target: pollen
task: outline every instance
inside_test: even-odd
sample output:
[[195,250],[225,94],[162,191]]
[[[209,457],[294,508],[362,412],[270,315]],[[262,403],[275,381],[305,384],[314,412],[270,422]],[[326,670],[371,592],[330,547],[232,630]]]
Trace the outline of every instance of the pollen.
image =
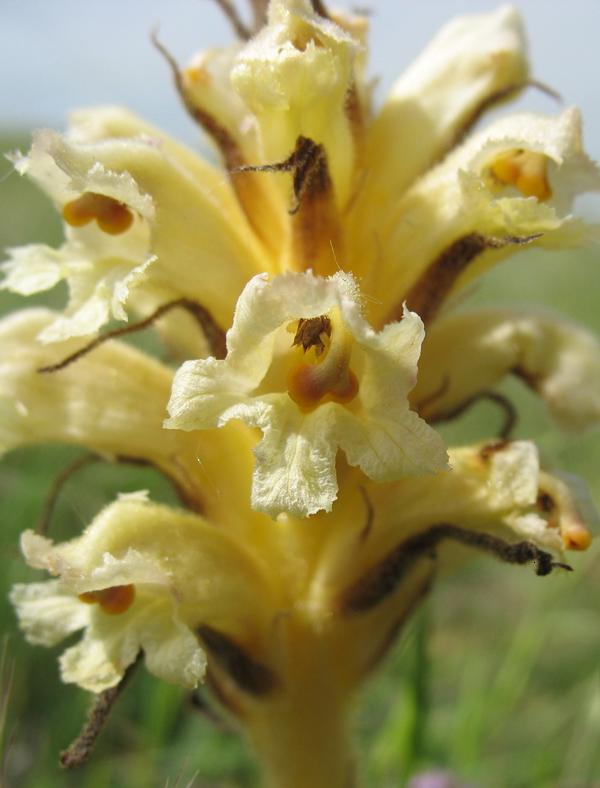
[[548,200],[552,195],[546,172],[548,158],[543,154],[521,149],[512,149],[502,153],[495,158],[489,169],[494,181],[501,186],[515,186],[525,197],[535,197],[541,202]]
[[133,603],[135,596],[135,586],[131,584],[126,585],[119,585],[96,591],[85,592],[79,595],[79,600],[87,604],[99,604],[100,608],[106,613],[110,615],[118,615],[127,611]]
[[111,235],[118,235],[128,230],[133,222],[134,216],[132,212],[127,206],[108,196],[90,192],[86,192],[78,198],[65,204],[63,208],[63,217],[68,224],[74,227],[82,227],[95,220],[102,231]]

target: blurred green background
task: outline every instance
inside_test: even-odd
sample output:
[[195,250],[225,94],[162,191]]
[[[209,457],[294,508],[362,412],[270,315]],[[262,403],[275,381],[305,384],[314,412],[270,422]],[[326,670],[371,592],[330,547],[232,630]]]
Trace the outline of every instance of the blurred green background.
[[[599,552],[597,544],[587,554],[571,556],[576,571],[539,578],[529,569],[511,568],[477,556],[467,567],[440,581],[427,604],[408,629],[382,673],[362,698],[355,727],[364,785],[373,788],[394,788],[405,784],[410,774],[433,767],[447,770],[473,786],[485,788],[587,788],[600,785],[600,591]],[[17,630],[6,595],[12,583],[40,576],[23,565],[17,548],[20,531],[37,523],[47,491],[58,470],[81,453],[61,446],[13,451],[0,465],[1,555],[0,612],[3,640],[0,697],[1,786],[13,788],[185,786],[250,788],[259,782],[253,762],[234,731],[210,722],[192,708],[186,694],[139,671],[118,704],[90,763],[72,775],[58,769],[57,755],[78,732],[90,700],[84,691],[60,683],[56,661],[59,652],[27,645]],[[598,304],[600,269],[596,252],[551,255],[529,250],[486,276],[470,294],[469,303],[544,303],[600,331]],[[75,534],[118,491],[149,488],[154,499],[171,501],[169,488],[151,471],[98,464],[82,470],[61,496],[51,530],[56,539]],[[549,422],[541,404],[516,380],[502,387],[518,403],[520,419],[515,435],[537,440],[547,467],[559,467],[585,477],[596,500],[600,502],[600,433],[576,437],[560,436]],[[30,241],[60,242],[60,224],[47,200],[5,165],[1,182],[0,247]],[[490,435],[498,424],[498,413],[483,403],[443,432],[454,445]],[[24,299],[1,293],[0,304],[3,313],[24,305]],[[3,150],[28,146],[27,136],[2,139]],[[44,299],[28,299],[60,304],[65,294],[60,289]]]

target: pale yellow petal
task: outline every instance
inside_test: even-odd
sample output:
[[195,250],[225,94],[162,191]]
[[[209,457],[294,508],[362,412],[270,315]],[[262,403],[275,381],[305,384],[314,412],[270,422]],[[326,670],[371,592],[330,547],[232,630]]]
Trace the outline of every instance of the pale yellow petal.
[[60,665],[63,681],[76,684],[94,693],[99,693],[117,684],[122,678],[125,671],[143,651],[146,668],[161,679],[190,688],[196,687],[203,677],[206,665],[206,659],[197,639],[189,629],[179,621],[172,600],[139,593],[135,602],[127,612],[117,616],[104,614],[96,605],[90,613],[90,624],[82,640],[65,651],[60,658]]
[[[557,118],[534,115],[512,116],[499,120],[487,129],[475,135],[419,180],[399,200],[389,202],[389,210],[377,215],[377,226],[374,230],[358,221],[349,227],[357,242],[352,244],[353,268],[364,275],[362,286],[375,298],[368,306],[374,323],[399,316],[403,299],[408,299],[408,306],[422,313],[420,307],[411,300],[411,290],[427,277],[426,288],[434,292],[442,286],[434,277],[449,272],[443,286],[449,290],[462,285],[519,247],[517,240],[533,237],[531,242],[550,248],[581,245],[598,236],[598,230],[571,215],[576,195],[600,189],[600,172],[583,151],[580,116],[576,110],[567,110]],[[500,157],[521,150],[535,169],[534,184],[546,190],[538,199],[530,190],[532,183],[526,183],[523,192],[511,186],[504,186],[495,179],[492,170]],[[495,239],[501,245],[462,258],[458,242],[474,237]]]
[[386,200],[398,200],[404,190],[420,175],[443,155],[486,102],[509,88],[523,85],[528,75],[525,39],[521,17],[515,7],[503,6],[495,11],[456,18],[443,27],[416,60],[396,82],[369,131],[367,153],[367,176],[364,199],[375,213],[386,208]]
[[261,559],[223,530],[215,527],[196,515],[156,504],[127,495],[103,509],[80,537],[55,545],[50,541],[28,530],[22,537],[22,549],[29,564],[60,577],[63,586],[77,594],[104,588],[132,584],[155,594],[166,595],[177,602],[178,617],[193,629],[204,623],[222,627],[244,634],[267,626],[272,612],[272,593],[266,567],[262,565]]
[[162,424],[171,381],[171,373],[167,368],[131,347],[113,342],[97,349],[92,354],[57,372],[42,374],[37,371],[40,367],[62,359],[78,348],[81,343],[74,340],[49,348],[36,341],[36,337],[56,316],[48,310],[32,309],[12,314],[0,322],[0,397],[3,404],[0,417],[0,444],[4,450],[27,444],[46,442],[61,442],[84,446],[109,455],[124,454],[163,462],[181,450],[182,444],[175,434],[163,431]]
[[64,588],[57,579],[40,583],[16,584],[10,592],[10,600],[15,609],[19,624],[29,642],[37,645],[54,646],[71,634],[87,626],[90,618],[90,608],[79,601],[68,588]]
[[[129,229],[111,235],[93,221],[82,227],[69,227],[67,242],[63,248],[68,263],[62,272],[71,285],[70,268],[75,278],[86,266],[87,290],[93,289],[94,280],[106,282],[105,268],[119,264],[125,274],[153,257],[156,263],[146,273],[151,284],[209,305],[214,318],[225,327],[230,321],[236,297],[249,277],[269,264],[232,195],[227,178],[198,162],[194,167],[188,165],[191,153],[184,154],[178,146],[164,145],[161,137],[144,134],[81,141],[87,124],[81,118],[74,138],[47,131],[37,133],[30,154],[16,159],[16,169],[37,181],[53,198],[61,209],[86,195],[100,195],[126,207],[133,223]],[[97,130],[87,135],[99,137]],[[95,119],[96,129],[103,120]],[[112,314],[122,320],[125,314]],[[111,129],[110,116],[105,123]],[[98,327],[91,325],[88,334]]]
[[481,393],[490,390],[507,374],[515,374],[540,394],[561,426],[568,428],[581,429],[598,422],[600,418],[600,343],[591,332],[546,313],[529,310],[487,309],[442,317],[432,325],[423,348],[418,381],[411,398],[417,407],[423,402],[422,415],[427,419],[444,418]]
[[[238,302],[233,325],[227,336],[228,355],[224,360],[208,359],[186,362],[175,375],[166,427],[191,431],[224,425],[234,418],[261,430],[264,439],[255,447],[256,467],[253,479],[252,506],[273,516],[286,512],[299,517],[330,509],[337,494],[335,460],[338,447],[346,453],[349,462],[377,481],[387,481],[408,474],[430,472],[446,467],[446,453],[440,437],[408,407],[407,397],[416,380],[416,368],[424,328],[418,316],[406,310],[403,319],[378,334],[363,320],[358,286],[352,276],[340,273],[326,279],[308,273],[288,273],[275,278],[257,277],[248,284]],[[329,344],[312,366],[306,363],[306,350],[315,355],[310,339],[303,352],[294,334],[300,324],[313,320],[325,326]]]
[[552,474],[540,470],[538,452],[534,444],[526,441],[505,442],[495,442],[469,447],[449,449],[450,470],[436,475],[404,480],[389,487],[368,485],[368,494],[377,516],[372,535],[365,544],[361,563],[366,566],[406,539],[435,526],[446,524],[478,533],[488,533],[512,541],[530,540],[542,549],[560,553],[566,549],[585,549],[591,540],[588,528],[593,522],[586,523],[579,493]]
[[353,82],[353,62],[361,45],[343,28],[316,13],[308,0],[273,0],[269,7],[269,23],[239,53],[231,73],[231,84],[255,116],[259,131],[259,138],[264,160],[256,163],[270,163],[286,160],[294,149],[298,137],[302,135],[325,147],[332,176],[340,206],[348,199],[353,176],[354,146],[352,127],[346,111],[346,99]]

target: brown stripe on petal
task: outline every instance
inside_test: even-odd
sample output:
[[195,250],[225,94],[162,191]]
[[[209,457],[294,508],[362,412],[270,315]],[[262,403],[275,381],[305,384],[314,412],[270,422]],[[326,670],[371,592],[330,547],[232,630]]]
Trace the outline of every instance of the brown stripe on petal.
[[[501,249],[511,245],[526,245],[539,238],[541,234],[523,236],[487,237],[478,233],[471,233],[461,237],[440,253],[436,259],[427,267],[411,288],[406,298],[408,307],[419,314],[425,324],[433,319],[459,277],[472,261],[485,251]],[[398,304],[391,312],[385,322],[389,322],[400,319],[402,315],[402,304]]]
[[529,87],[534,88],[556,100],[562,103],[562,98],[558,92],[543,83],[536,80],[527,80],[522,82],[511,84],[499,89],[482,99],[473,109],[457,130],[451,141],[440,155],[439,160],[445,157],[451,150],[462,142],[488,110],[492,109],[503,102],[516,98],[519,93]]
[[243,163],[243,157],[239,147],[228,130],[224,127],[208,112],[193,102],[184,83],[181,69],[173,56],[159,40],[156,31],[152,31],[151,36],[152,43],[164,58],[171,69],[175,86],[187,112],[211,137],[221,152],[228,169],[236,167]]
[[365,122],[363,109],[358,91],[354,82],[347,91],[344,108],[346,116],[349,122],[354,144],[354,167],[355,173],[361,172],[364,165],[365,153]]
[[304,137],[298,137],[294,154],[293,186],[296,205],[291,212],[291,226],[292,232],[290,254],[292,267],[298,270],[313,269],[317,275],[332,275],[337,269],[336,255],[343,255],[341,230],[332,181],[330,176],[325,148]]
[[264,696],[271,693],[278,686],[279,680],[275,673],[268,667],[252,657],[238,644],[221,632],[208,625],[202,625],[196,630],[207,649],[231,679],[242,691],[254,696]]
[[261,165],[247,165],[236,168],[237,173],[268,172],[291,172],[295,203],[289,212],[291,233],[289,252],[289,267],[299,271],[311,269],[318,275],[330,275],[338,269],[337,253],[343,254],[341,246],[342,234],[332,181],[330,176],[325,148],[307,137],[299,136],[293,152],[284,161]]
[[372,609],[394,593],[402,581],[414,566],[416,562],[425,557],[436,559],[435,550],[442,541],[449,540],[487,552],[507,563],[522,565],[533,562],[536,567],[536,574],[540,576],[549,575],[554,568],[572,569],[568,565],[553,561],[551,554],[538,548],[533,542],[525,541],[511,543],[490,534],[477,532],[447,523],[439,523],[405,540],[369,569],[356,581],[344,591],[338,599],[337,608],[341,614],[348,615],[365,613]]
[[220,152],[238,201],[251,226],[258,237],[270,249],[276,248],[277,235],[272,224],[265,220],[271,212],[260,181],[252,175],[242,175],[246,162],[243,154],[233,135],[208,112],[193,101],[185,85],[182,71],[173,56],[159,40],[154,30],[151,35],[152,42],[170,66],[175,86],[185,108],[190,116],[213,140]]
[[433,585],[433,574],[428,574],[426,578],[417,585],[412,591],[412,597],[408,600],[404,600],[405,606],[402,612],[389,628],[375,651],[371,656],[369,663],[365,666],[364,675],[370,675],[386,657],[395,644],[405,625],[428,595]]

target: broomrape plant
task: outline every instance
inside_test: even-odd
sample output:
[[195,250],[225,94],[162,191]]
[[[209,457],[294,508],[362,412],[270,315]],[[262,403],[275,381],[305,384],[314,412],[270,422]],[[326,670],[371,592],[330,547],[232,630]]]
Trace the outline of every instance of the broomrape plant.
[[[68,767],[85,760],[107,710],[139,658],[153,675],[192,688],[204,680],[245,731],[262,764],[267,783],[278,788],[346,788],[354,782],[347,723],[354,694],[380,662],[459,542],[513,564],[532,564],[538,576],[568,568],[563,552],[586,549],[591,539],[569,484],[541,467],[534,443],[510,440],[511,405],[492,389],[506,374],[516,374],[542,397],[561,426],[580,429],[600,419],[600,345],[588,332],[551,315],[509,308],[454,311],[449,300],[468,282],[522,247],[573,248],[598,239],[599,231],[570,213],[577,195],[600,189],[600,172],[582,150],[580,112],[509,116],[473,131],[484,110],[530,86],[521,19],[511,7],[447,24],[394,87],[380,110],[374,112],[365,71],[367,30],[364,18],[328,10],[317,0],[253,0],[251,27],[221,0],[241,39],[238,45],[203,53],[181,69],[158,39],[184,105],[221,154],[223,168],[213,166],[122,108],[76,111],[67,134],[39,130],[27,155],[15,154],[13,166],[47,192],[64,218],[65,240],[59,249],[36,244],[10,250],[2,287],[28,296],[66,280],[70,300],[62,313],[36,308],[10,315],[0,323],[0,439],[4,449],[54,441],[86,447],[106,459],[150,464],[170,479],[182,503],[179,509],[153,503],[144,492],[122,495],[98,514],[82,534],[62,544],[29,530],[20,541],[28,565],[51,573],[53,580],[15,586],[11,596],[28,640],[49,647],[79,629],[84,635],[59,658],[62,678],[98,695],[97,705],[81,738],[61,756]],[[503,435],[472,446],[446,448],[433,425],[490,396],[508,415]],[[154,323],[180,366],[162,363],[116,338]],[[107,322],[132,320],[127,327],[99,333]]]

